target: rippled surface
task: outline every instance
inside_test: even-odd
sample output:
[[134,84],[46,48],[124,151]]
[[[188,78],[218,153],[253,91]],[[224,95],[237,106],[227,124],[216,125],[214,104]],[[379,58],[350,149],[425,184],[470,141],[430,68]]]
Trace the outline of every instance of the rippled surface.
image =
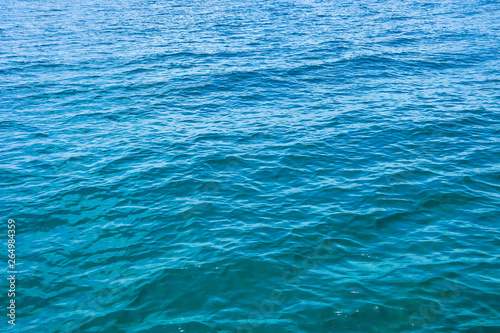
[[499,228],[500,206],[500,93],[500,4],[496,1],[128,1],[68,1],[2,1],[0,6],[1,208],[3,219],[15,218],[18,225],[18,332],[417,332],[500,332]]

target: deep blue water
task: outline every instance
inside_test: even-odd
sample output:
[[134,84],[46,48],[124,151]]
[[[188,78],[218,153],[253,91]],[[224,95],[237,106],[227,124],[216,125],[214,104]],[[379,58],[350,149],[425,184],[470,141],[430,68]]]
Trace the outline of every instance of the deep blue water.
[[[2,232],[2,332],[254,332],[500,332],[500,3],[496,1],[352,1],[272,0],[142,1],[0,1],[0,169]],[[7,324],[7,219],[16,220],[17,290],[16,326]]]

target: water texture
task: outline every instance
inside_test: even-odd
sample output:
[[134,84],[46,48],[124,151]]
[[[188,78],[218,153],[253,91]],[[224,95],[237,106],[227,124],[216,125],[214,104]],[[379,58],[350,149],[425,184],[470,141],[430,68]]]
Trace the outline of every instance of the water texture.
[[[0,1],[0,169],[2,234],[7,234],[7,218],[17,220],[17,326],[8,325],[4,309],[0,330],[11,332],[249,332],[500,332],[500,5],[498,1],[359,0],[321,1],[304,0],[108,1]],[[1,308],[7,307],[7,237],[3,243]]]

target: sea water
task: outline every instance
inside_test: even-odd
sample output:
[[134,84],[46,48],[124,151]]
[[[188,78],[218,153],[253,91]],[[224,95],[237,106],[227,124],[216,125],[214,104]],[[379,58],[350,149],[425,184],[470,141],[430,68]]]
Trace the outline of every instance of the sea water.
[[[498,1],[362,0],[327,0],[85,1],[0,1],[0,168],[2,232],[2,327],[13,332],[248,332],[500,332],[500,74],[500,5]],[[8,324],[7,219],[16,223],[16,326]]]

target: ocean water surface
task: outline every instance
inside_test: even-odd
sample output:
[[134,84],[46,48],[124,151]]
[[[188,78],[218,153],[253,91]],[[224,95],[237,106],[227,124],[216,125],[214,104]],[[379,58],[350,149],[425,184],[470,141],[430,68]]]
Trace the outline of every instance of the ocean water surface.
[[16,220],[16,326],[7,323],[7,237],[2,244],[1,332],[171,332],[175,333],[220,332],[271,333],[300,332],[500,332],[500,5],[499,1],[361,0],[306,0],[106,1],[56,0],[0,1],[0,169],[2,234],[7,236],[7,219]]

